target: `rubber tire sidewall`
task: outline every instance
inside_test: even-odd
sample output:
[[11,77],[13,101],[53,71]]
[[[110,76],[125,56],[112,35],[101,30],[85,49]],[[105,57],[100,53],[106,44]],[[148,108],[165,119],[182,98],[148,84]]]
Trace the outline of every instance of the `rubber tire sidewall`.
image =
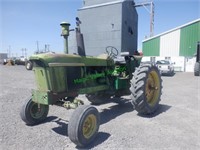
[[[131,87],[130,87],[132,103],[135,109],[139,114],[148,115],[154,113],[158,108],[162,91],[162,81],[159,69],[155,65],[151,64],[144,64],[140,66],[136,70],[131,81]],[[156,71],[157,75],[158,75],[160,84],[159,95],[157,100],[155,104],[152,107],[149,103],[148,105],[147,99],[145,95],[145,88],[147,80],[148,75],[152,70]],[[141,88],[137,89],[138,86],[141,86]],[[141,84],[141,82],[144,82],[144,85]],[[149,68],[147,70],[143,69],[145,68]],[[145,79],[144,75],[145,73],[146,77]],[[140,77],[137,76],[141,76],[141,80]]]
[[[95,138],[97,136],[100,124],[100,117],[98,111],[95,107],[88,105],[83,105],[81,106],[80,106],[75,110],[70,119],[68,126],[68,135],[71,141],[76,144],[76,145],[80,147],[84,147],[91,143]],[[88,139],[85,138],[82,131],[84,121],[88,115],[93,114],[94,114],[96,117],[96,122],[97,120],[96,126],[96,130],[94,134]]]

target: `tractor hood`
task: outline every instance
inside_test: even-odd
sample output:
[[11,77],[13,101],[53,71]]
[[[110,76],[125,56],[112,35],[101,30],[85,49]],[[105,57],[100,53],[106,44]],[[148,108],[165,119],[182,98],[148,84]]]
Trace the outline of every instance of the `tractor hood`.
[[114,64],[113,60],[107,57],[98,57],[86,56],[88,57],[78,55],[68,54],[58,54],[50,53],[47,53],[43,54],[39,54],[33,55],[30,57],[30,61],[36,62],[40,62],[41,63],[46,67],[66,66],[110,66],[114,65]]

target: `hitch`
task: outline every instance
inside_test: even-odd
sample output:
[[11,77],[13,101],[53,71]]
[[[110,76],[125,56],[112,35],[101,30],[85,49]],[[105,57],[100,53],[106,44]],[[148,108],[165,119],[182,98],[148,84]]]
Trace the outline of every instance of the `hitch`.
[[71,103],[71,101],[64,102],[64,104],[62,106],[67,109],[69,110],[70,109],[76,109],[78,106],[83,105],[84,105],[84,102],[78,99],[74,99]]

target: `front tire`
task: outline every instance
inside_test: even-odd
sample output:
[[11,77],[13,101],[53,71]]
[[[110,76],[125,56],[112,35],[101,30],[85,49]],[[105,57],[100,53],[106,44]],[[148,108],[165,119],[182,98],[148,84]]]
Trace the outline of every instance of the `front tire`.
[[20,114],[21,119],[28,125],[35,125],[39,123],[40,123],[45,120],[48,114],[49,108],[49,106],[47,105],[38,104],[32,101],[32,98],[28,98],[25,102],[21,109]]
[[91,143],[95,138],[97,136],[100,124],[100,119],[98,111],[95,107],[91,106],[81,105],[83,106],[80,106],[75,110],[70,119],[68,126],[68,135],[71,141],[80,147],[84,147]]
[[139,66],[134,73],[131,82],[131,87],[130,87],[132,103],[135,109],[139,114],[143,114],[145,115],[154,113],[157,110],[160,100],[162,88],[162,82],[160,73],[158,69],[155,65],[149,64],[146,64]]

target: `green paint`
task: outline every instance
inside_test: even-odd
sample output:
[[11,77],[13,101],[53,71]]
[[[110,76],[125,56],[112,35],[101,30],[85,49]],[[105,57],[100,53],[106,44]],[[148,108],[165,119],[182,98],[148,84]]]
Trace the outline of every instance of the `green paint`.
[[[77,55],[69,54],[39,54],[35,55],[32,55],[30,58],[31,61],[36,61],[40,62],[40,66],[41,65],[44,67],[49,67],[49,64],[52,63],[80,63],[85,65],[86,66],[114,66],[114,63],[112,59],[108,59],[93,57],[89,56],[85,57]],[[57,67],[59,67],[58,65]]]
[[[90,57],[82,57],[78,55],[62,54],[39,54],[31,56],[30,60],[34,63],[34,72],[36,80],[37,85],[37,89],[32,92],[33,101],[40,104],[48,105],[55,104],[58,100],[63,99],[67,97],[71,97],[76,96],[79,94],[83,94],[94,93],[99,91],[108,90],[113,90],[110,92],[115,92],[115,90],[120,90],[129,87],[129,79],[134,71],[139,61],[133,57],[131,57],[130,62],[121,66],[115,66],[113,59],[109,59]],[[83,82],[85,84],[79,84]]]
[[79,89],[78,94],[85,94],[94,93],[99,91],[108,90],[109,88],[109,86],[107,85],[99,85],[101,86],[97,86],[85,88]]
[[37,89],[38,89],[42,91],[46,91],[50,90],[54,92],[63,92],[67,90],[66,81],[67,80],[66,75],[65,68],[63,67],[45,67],[47,68],[40,67],[36,67],[33,69],[35,74]]
[[53,100],[51,94],[48,92],[44,92],[40,90],[33,90],[32,93],[32,99],[35,103],[47,105],[53,104]]
[[128,88],[129,86],[129,79],[123,78],[117,78],[115,81],[115,88],[116,90]]
[[197,47],[195,46],[197,46],[197,42],[200,41],[200,21],[197,22],[192,24],[185,27],[181,29],[180,44],[180,51],[179,55],[182,56],[191,56],[189,57],[193,56],[196,51]]
[[38,90],[45,91],[51,88],[50,87],[49,85],[47,76],[46,71],[43,67],[38,67],[33,69],[36,80],[36,85]]
[[108,76],[109,75],[122,73],[122,72],[126,71],[126,67],[120,67],[118,68],[114,69],[116,70],[108,70],[104,72],[106,73],[99,73],[88,75],[88,76],[84,78],[76,79],[74,81],[75,84],[79,84],[84,83],[87,81],[92,80],[94,80],[98,78],[102,78]]
[[150,40],[143,42],[143,50],[142,48],[144,56],[160,56],[160,37],[156,37],[158,38],[154,38]]
[[84,83],[89,80],[94,80],[101,77],[105,77],[105,73],[100,73],[102,74],[95,74],[89,75],[85,78],[75,79],[74,82],[76,84],[80,83]]

